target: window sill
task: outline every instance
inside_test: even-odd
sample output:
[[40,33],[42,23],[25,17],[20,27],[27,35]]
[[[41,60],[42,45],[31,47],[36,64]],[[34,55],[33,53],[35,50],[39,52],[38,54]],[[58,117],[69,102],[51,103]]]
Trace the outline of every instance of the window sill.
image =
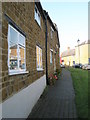
[[29,71],[19,71],[17,72],[9,72],[9,75],[14,75],[25,74],[29,73]]
[[37,68],[37,71],[43,71],[45,69],[39,68]]

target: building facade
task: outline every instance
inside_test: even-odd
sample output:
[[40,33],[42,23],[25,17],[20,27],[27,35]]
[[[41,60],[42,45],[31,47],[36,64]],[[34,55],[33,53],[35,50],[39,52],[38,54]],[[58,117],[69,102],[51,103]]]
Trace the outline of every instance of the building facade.
[[61,54],[61,58],[64,64],[64,65],[69,66],[73,66],[71,65],[75,64],[75,49],[70,49],[70,47],[68,47],[68,49]]
[[60,66],[60,62],[59,57],[60,59],[59,54],[59,50],[60,46],[58,33],[58,29],[56,25],[56,24],[53,23],[48,14],[48,12],[47,14],[45,10],[44,12],[47,17],[47,57],[48,71],[48,76],[56,71],[57,68],[58,70]]
[[75,59],[76,63],[89,64],[90,64],[90,40],[83,42],[77,46],[75,47],[75,51],[76,55],[75,53]]
[[72,66],[74,64],[79,64],[80,63],[84,65],[85,64],[90,64],[90,40],[86,41],[85,41],[80,44],[77,46],[75,46],[75,49],[69,49],[65,51],[61,54],[61,58],[63,61],[65,65]]
[[[3,2],[2,5],[2,46],[0,46],[2,50],[2,55],[0,61],[0,62],[2,66],[0,69],[1,73],[0,74],[0,78],[2,82],[2,86],[1,90],[2,96],[2,100],[0,105],[0,109],[2,106],[2,117],[5,118],[27,118],[29,114],[33,107],[36,103],[43,91],[46,86],[47,81],[46,76],[46,30],[45,21],[47,22],[48,26],[47,24],[48,31],[49,34],[53,34],[50,36],[53,36],[53,40],[48,39],[47,48],[47,56],[48,65],[47,63],[48,69],[48,73],[53,72],[58,68],[59,62],[59,47],[60,47],[58,35],[58,31],[53,23],[53,21],[51,25],[53,26],[52,31],[52,33],[49,32],[49,29],[51,32],[51,26],[48,25],[51,23],[49,23],[48,19],[46,20],[46,17],[40,2],[32,2],[28,3],[24,2]],[[54,28],[54,33],[53,31]]]

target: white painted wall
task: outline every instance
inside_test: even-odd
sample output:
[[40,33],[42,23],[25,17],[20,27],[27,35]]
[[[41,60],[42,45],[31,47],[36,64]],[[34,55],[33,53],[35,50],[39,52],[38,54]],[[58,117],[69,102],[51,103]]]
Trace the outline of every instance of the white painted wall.
[[[5,118],[27,118],[33,107],[36,103],[43,91],[46,86],[46,75],[44,75],[44,76],[37,80],[29,86],[13,96],[5,101],[5,102],[2,103],[2,117]],[[1,103],[0,106],[1,108]]]
[[2,104],[0,104],[0,120],[2,119]]

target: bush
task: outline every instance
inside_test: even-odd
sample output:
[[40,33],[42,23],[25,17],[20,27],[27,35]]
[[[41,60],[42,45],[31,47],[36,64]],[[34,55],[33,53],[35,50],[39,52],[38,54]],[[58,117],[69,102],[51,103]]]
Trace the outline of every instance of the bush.
[[54,74],[50,74],[48,78],[50,83],[50,85],[54,85],[56,81],[57,80],[58,80],[57,74],[55,72]]

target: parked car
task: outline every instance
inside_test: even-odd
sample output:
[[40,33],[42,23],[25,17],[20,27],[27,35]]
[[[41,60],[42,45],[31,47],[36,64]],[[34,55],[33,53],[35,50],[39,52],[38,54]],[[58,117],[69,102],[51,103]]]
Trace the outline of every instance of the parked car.
[[79,64],[77,63],[75,64],[71,67],[78,68],[82,68],[83,65],[80,63]]
[[82,70],[83,65],[80,63],[79,62],[79,66]]
[[86,69],[88,65],[89,64],[84,64],[82,68],[82,69]]
[[83,69],[85,69],[87,65],[88,64],[84,64],[82,68]]
[[82,68],[83,69],[90,70],[90,64],[84,64]]
[[86,67],[86,70],[90,70],[90,64],[89,63]]
[[75,68],[79,68],[79,64],[74,64],[73,67]]
[[61,66],[60,64],[61,68],[65,68],[65,65],[61,64]]

